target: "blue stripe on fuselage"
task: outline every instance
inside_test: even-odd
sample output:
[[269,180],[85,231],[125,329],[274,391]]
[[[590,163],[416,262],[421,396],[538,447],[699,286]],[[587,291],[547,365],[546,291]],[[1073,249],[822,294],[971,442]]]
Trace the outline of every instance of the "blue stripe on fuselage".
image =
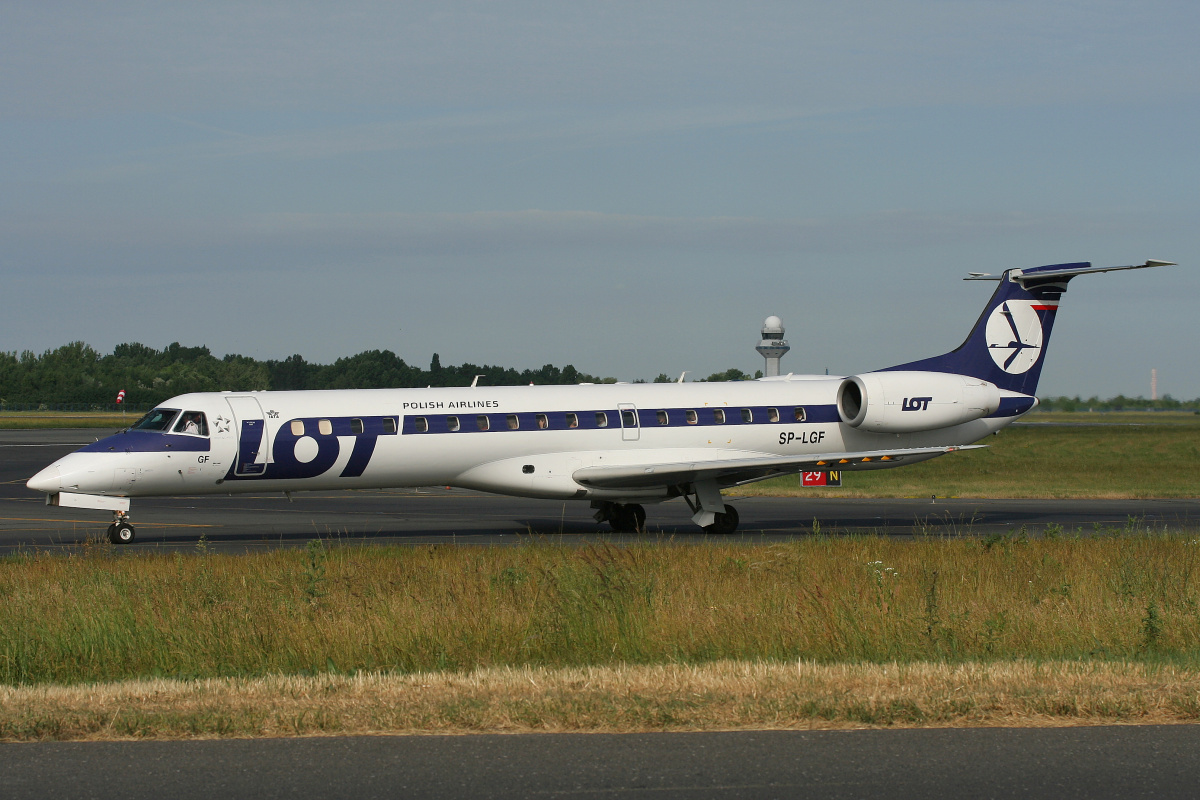
[[[405,415],[402,434],[412,435],[552,430],[593,430],[621,428],[621,412],[617,409],[590,409],[592,410],[472,414],[427,414]],[[835,405],[765,406],[678,408],[637,408],[639,427],[648,429],[757,424],[771,425],[837,423],[840,419]],[[796,408],[804,408],[804,420],[795,420]],[[743,421],[742,410],[750,410],[752,419],[749,423]],[[427,430],[419,431],[417,425],[418,418],[426,420]],[[725,421],[718,423],[714,411],[724,411]],[[578,425],[568,425],[567,414],[575,415]],[[450,430],[449,419],[458,419],[458,430]],[[769,409],[775,409],[780,417],[775,421],[770,420]],[[597,421],[597,414],[604,414],[607,424],[600,426]],[[658,415],[661,410],[667,414],[666,424],[660,423]],[[688,422],[688,411],[696,412],[696,422]],[[487,427],[482,429],[477,421],[486,417]],[[516,417],[517,427],[509,426],[509,417]],[[545,415],[546,427],[540,427],[538,418]]]
[[80,448],[79,452],[210,452],[210,440],[206,437],[194,435],[168,433],[159,431],[137,430],[126,430]]

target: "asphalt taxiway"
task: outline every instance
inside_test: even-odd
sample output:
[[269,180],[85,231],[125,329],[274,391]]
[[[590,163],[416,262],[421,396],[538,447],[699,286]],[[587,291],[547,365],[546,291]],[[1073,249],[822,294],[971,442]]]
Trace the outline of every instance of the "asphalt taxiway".
[[[202,537],[207,548],[233,552],[302,545],[315,537],[348,543],[505,545],[546,538],[562,543],[667,539],[682,544],[709,540],[690,520],[690,512],[680,499],[648,508],[647,532],[639,535],[616,534],[593,521],[588,504],[504,497],[441,487],[409,489],[295,493],[291,499],[280,494],[135,499],[131,511],[139,549],[193,550]],[[733,497],[742,522],[733,539],[744,541],[777,541],[812,535],[815,524],[822,533],[866,533],[890,536],[953,536],[1027,532],[1034,536],[1053,525],[1069,532],[1121,529],[1133,522],[1174,527],[1200,527],[1200,499],[1145,500],[863,499]],[[67,549],[101,537],[112,516],[108,512],[44,506],[44,497],[26,489],[24,482],[45,465],[110,431],[96,430],[0,431],[0,551]]]
[[506,798],[515,797],[594,798],[832,798],[1023,797],[1027,798],[1194,797],[1200,778],[1200,726],[1175,726],[932,730],[778,731],[694,733],[418,736],[158,742],[0,744],[4,797],[173,798],[245,797],[268,798]]

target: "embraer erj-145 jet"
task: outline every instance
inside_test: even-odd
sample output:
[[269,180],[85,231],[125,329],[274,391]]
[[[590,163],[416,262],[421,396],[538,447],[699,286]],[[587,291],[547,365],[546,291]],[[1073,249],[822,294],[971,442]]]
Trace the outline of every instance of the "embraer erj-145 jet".
[[947,354],[848,377],[787,375],[746,382],[197,393],[173,397],[128,428],[66,456],[29,479],[27,487],[46,494],[49,505],[112,510],[114,518],[107,535],[118,544],[135,540],[128,513],[132,497],[445,485],[525,497],[586,500],[615,531],[641,531],[645,520],[643,505],[681,497],[694,512],[693,521],[710,533],[731,533],[738,525],[737,511],[722,500],[721,489],[801,471],[854,471],[907,465],[966,448],[1037,406],[1034,394],[1059,302],[1071,278],[1082,274],[1163,266],[1173,262],[1149,261],[1138,265],[1094,268],[1086,262],[1007,270],[999,276],[972,273],[968,280],[996,280],[1000,283],[963,345]]

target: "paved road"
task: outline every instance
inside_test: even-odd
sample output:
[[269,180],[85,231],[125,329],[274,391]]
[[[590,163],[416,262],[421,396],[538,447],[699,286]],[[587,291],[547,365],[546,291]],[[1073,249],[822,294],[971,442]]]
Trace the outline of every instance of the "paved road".
[[[237,551],[300,545],[317,536],[353,543],[453,543],[490,545],[520,542],[532,535],[571,543],[597,541],[631,541],[640,537],[613,534],[593,521],[586,503],[507,498],[468,491],[435,489],[297,493],[292,502],[281,494],[142,499],[134,500],[132,515],[141,549],[194,550],[202,535],[210,549]],[[814,518],[823,532],[869,532],[884,535],[981,535],[1025,529],[1035,534],[1053,523],[1066,529],[1123,528],[1131,517],[1155,524],[1200,527],[1200,500],[1074,501],[1050,500],[859,500],[749,497],[734,500],[742,519],[737,541],[778,541],[811,534]],[[44,506],[43,499],[23,486],[28,477],[54,460],[107,431],[59,430],[55,431],[0,431],[0,553],[29,548],[52,549],[71,547],[102,534],[112,517],[105,512]],[[707,541],[691,523],[688,508],[678,500],[648,508],[648,536],[683,543]]]
[[1200,784],[1200,725],[1078,728],[644,734],[633,735],[549,734],[112,743],[43,743],[0,746],[0,794],[7,798],[177,798],[499,798],[522,797],[589,798],[725,798],[975,797],[1074,798],[1194,797]]

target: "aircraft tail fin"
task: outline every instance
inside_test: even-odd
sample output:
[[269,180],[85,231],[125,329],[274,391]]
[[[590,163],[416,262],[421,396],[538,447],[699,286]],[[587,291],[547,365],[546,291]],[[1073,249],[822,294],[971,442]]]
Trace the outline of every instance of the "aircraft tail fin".
[[1175,262],[1149,260],[1142,264],[1116,267],[1094,267],[1088,262],[1049,265],[1025,270],[1010,269],[998,276],[973,273],[965,280],[996,280],[999,285],[965,341],[956,349],[943,355],[891,367],[884,371],[920,371],[962,374],[986,380],[1005,390],[1031,395],[1035,393],[1056,313],[1068,282],[1074,277],[1085,274],[1171,265]]

